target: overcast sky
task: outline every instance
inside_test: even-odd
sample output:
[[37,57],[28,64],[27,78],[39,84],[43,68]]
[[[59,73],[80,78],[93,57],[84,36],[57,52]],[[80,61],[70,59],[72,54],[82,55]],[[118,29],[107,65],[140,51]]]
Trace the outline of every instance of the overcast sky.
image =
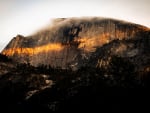
[[35,32],[41,28],[42,27],[46,26],[46,24],[50,23],[51,18],[66,17],[70,17],[91,16],[95,16],[110,17],[118,19],[122,19],[128,21],[144,25],[150,27],[150,0],[73,0],[21,0],[0,0],[0,50],[2,50],[10,40],[18,34],[23,34],[21,35],[27,36]]

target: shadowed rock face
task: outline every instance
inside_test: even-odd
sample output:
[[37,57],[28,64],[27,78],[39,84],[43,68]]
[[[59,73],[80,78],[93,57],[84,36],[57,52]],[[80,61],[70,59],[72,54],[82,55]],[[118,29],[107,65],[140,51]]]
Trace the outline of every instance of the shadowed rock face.
[[134,64],[138,63],[139,67],[144,65],[148,66],[150,59],[150,29],[140,25],[135,24],[117,20],[104,18],[63,18],[54,20],[53,24],[47,28],[31,36],[26,37],[19,35],[12,39],[5,49],[1,53],[5,55],[20,63],[29,63],[34,66],[43,65],[50,65],[53,67],[68,68],[77,69],[82,66],[87,65],[96,67],[97,66],[101,67],[102,66],[106,66],[111,58],[111,56],[115,55],[127,58],[131,60]]

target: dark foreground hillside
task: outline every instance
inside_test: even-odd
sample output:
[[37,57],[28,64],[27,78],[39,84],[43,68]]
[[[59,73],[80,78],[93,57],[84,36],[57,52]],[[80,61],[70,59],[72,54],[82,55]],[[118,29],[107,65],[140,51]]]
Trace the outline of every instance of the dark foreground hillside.
[[64,69],[56,68],[54,69],[49,66],[42,65],[38,67],[34,67],[29,64],[17,64],[12,61],[5,56],[0,54],[0,107],[1,111],[13,113],[17,113],[38,112],[47,113],[59,111],[64,112],[64,111],[75,112],[88,112],[86,111],[95,112],[97,111],[102,112],[134,112],[138,111],[143,112],[149,110],[150,93],[149,92],[150,76],[149,78],[150,73],[149,68],[144,69],[140,72],[135,69],[135,65],[127,59],[116,56],[113,56],[107,68],[103,67],[91,68],[93,67],[83,67],[78,70],[74,71],[70,69]]

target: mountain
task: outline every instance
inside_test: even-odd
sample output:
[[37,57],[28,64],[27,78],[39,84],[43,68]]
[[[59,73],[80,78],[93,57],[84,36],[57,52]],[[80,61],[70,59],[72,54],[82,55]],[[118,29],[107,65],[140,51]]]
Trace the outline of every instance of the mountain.
[[108,64],[111,56],[116,55],[125,58],[129,58],[133,63],[139,67],[142,67],[144,64],[144,68],[150,68],[146,66],[149,66],[150,62],[150,49],[149,51],[150,43],[150,29],[146,27],[139,25],[123,21],[113,19],[105,18],[100,18],[97,17],[93,18],[65,18],[55,19],[52,24],[48,27],[30,36],[26,37],[19,35],[13,38],[10,42],[2,52],[5,55],[17,62],[22,63],[29,63],[34,66],[45,65],[57,68],[65,69],[70,68],[75,70],[86,65],[93,66],[93,67],[100,66],[104,64]]
[[13,38],[0,55],[0,110],[7,112],[23,113],[32,112],[42,112],[46,113],[58,111],[63,112],[69,111],[70,112],[74,111],[79,112],[92,111],[107,112],[120,112],[124,111],[129,112],[142,111],[149,111],[149,107],[150,95],[149,91],[150,83],[150,29],[143,26],[123,21],[105,18],[63,18],[59,19],[55,19],[51,25],[44,29],[30,36],[26,37],[19,35]]

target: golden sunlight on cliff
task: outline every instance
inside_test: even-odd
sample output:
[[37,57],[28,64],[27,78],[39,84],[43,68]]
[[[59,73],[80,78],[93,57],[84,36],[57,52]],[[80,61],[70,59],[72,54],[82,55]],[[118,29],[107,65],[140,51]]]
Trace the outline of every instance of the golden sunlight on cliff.
[[86,51],[93,52],[91,51],[95,51],[96,47],[99,47],[103,45],[104,44],[109,43],[109,39],[110,35],[109,33],[106,33],[104,34],[99,35],[92,37],[87,38],[89,37],[83,37],[76,40],[81,43],[79,44],[78,48],[83,49]]
[[48,44],[46,45],[33,48],[12,48],[4,50],[2,53],[3,54],[7,56],[13,56],[15,54],[21,54],[30,55],[37,54],[43,52],[55,51],[59,51],[63,49],[64,48],[60,45],[62,44],[56,43],[58,44]]
[[103,46],[103,45],[108,43],[114,40],[119,39],[117,40],[122,40],[126,38],[126,39],[133,38],[138,31],[132,30],[128,31],[130,32],[126,31],[116,30],[112,33],[108,33],[110,32],[99,34],[101,35],[97,35],[92,37],[82,37],[75,40],[76,41],[80,42],[79,46],[77,47],[84,50],[88,52],[92,52],[96,50],[96,47],[100,47]]

